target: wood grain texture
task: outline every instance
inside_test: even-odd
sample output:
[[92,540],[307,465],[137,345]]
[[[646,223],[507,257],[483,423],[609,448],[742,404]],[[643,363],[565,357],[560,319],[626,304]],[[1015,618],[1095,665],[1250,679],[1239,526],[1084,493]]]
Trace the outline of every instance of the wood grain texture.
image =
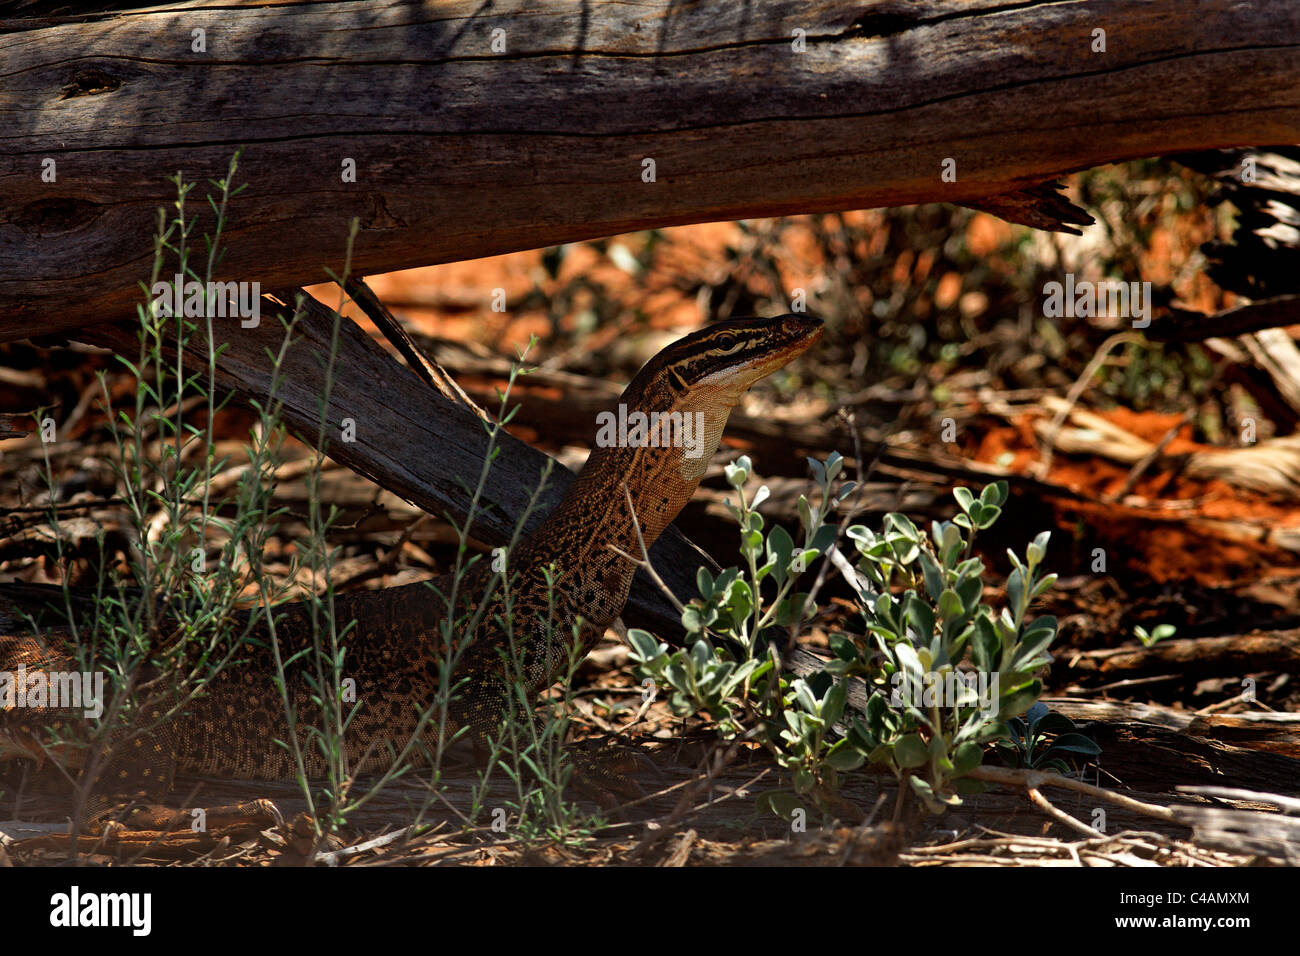
[[[669,0],[505,0],[490,4],[469,0],[366,3],[184,4],[69,18],[0,21],[0,265],[0,338],[54,331],[128,314],[148,267],[157,209],[174,197],[165,177],[179,171],[199,182],[222,175],[235,148],[245,147],[241,180],[251,185],[235,205],[221,277],[281,288],[322,280],[324,267],[341,268],[349,218],[361,220],[353,272],[364,275],[672,224],[943,200],[1014,211],[1035,186],[1064,172],[1116,160],[1201,148],[1300,140],[1300,89],[1292,80],[1300,29],[1300,6],[1286,0],[1011,2],[940,0],[731,0],[686,4]],[[341,182],[343,158],[356,159],[357,182]],[[44,158],[56,160],[57,182],[41,181]],[[956,160],[956,182],[941,181],[941,162]],[[657,181],[641,181],[645,157],[656,160]],[[1095,29],[1106,30],[1106,53],[1091,52]],[[197,29],[205,31],[206,53],[190,48]]]
[[1078,652],[1069,663],[1078,673],[1094,673],[1113,678],[1126,678],[1175,673],[1187,678],[1199,678],[1273,670],[1293,672],[1300,668],[1300,630],[1289,629],[1227,636],[1165,639],[1149,647],[1128,646]]

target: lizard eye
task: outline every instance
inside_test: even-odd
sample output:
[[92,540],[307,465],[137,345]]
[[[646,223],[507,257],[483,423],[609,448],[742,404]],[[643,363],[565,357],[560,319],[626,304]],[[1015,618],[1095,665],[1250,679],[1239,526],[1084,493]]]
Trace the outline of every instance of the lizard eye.
[[716,345],[719,350],[724,353],[730,353],[738,348],[739,344],[735,336],[730,334],[725,334],[716,339]]

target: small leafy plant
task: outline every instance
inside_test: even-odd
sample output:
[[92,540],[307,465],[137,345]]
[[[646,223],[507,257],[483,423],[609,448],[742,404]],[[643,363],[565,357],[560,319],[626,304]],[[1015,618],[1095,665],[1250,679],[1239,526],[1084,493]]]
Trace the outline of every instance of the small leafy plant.
[[1149,632],[1143,626],[1134,626],[1134,632],[1144,647],[1151,647],[1163,640],[1172,637],[1176,632],[1176,627],[1166,623],[1161,623]]
[[[750,460],[741,458],[725,472],[740,500],[728,505],[740,529],[741,568],[727,568],[715,578],[702,569],[697,579],[700,595],[682,610],[683,626],[698,638],[690,649],[671,652],[645,631],[630,631],[631,654],[641,673],[668,689],[670,706],[676,714],[702,713],[714,721],[723,739],[743,738],[764,746],[791,775],[794,797],[826,798],[836,790],[839,775],[872,764],[889,769],[935,814],[961,802],[960,795],[983,789],[969,774],[981,764],[986,746],[1013,734],[1006,721],[1026,712],[1042,693],[1039,671],[1052,660],[1047,651],[1058,630],[1054,616],[1032,617],[1030,607],[1057,579],[1042,568],[1050,533],[1038,534],[1021,557],[1008,550],[1012,568],[1000,608],[984,599],[984,560],[972,554],[976,535],[996,523],[1009,496],[1005,481],[988,486],[978,495],[964,487],[953,492],[959,509],[952,521],[935,522],[926,536],[904,514],[886,514],[879,532],[857,523],[842,531],[827,519],[854,491],[851,483],[835,486],[844,460],[834,453],[823,463],[810,460],[818,503],[799,498],[801,546],[779,525],[766,532],[757,507],[769,496],[766,486],[747,496]],[[862,633],[831,632],[829,641],[833,656],[821,671],[800,679],[781,672],[781,648],[818,610],[815,596],[830,561],[857,594]],[[847,711],[847,680],[863,679],[870,692],[862,713]],[[818,558],[823,566],[810,591],[800,589]],[[842,537],[857,555],[854,563],[837,547]],[[774,809],[791,803],[789,799],[769,799]]]
[[798,544],[780,525],[764,534],[764,519],[756,509],[770,494],[764,485],[750,498],[744,490],[752,472],[747,456],[726,468],[726,480],[737,493],[738,503],[726,502],[740,529],[739,548],[744,567],[725,569],[715,578],[703,567],[696,576],[700,595],[682,610],[683,627],[697,639],[690,649],[671,652],[646,631],[629,630],[632,658],[641,673],[669,690],[669,705],[675,714],[705,713],[715,721],[723,740],[740,738],[764,745],[780,766],[791,772],[799,794],[835,786],[837,771],[854,769],[863,762],[844,738],[834,739],[831,731],[844,715],[847,688],[823,673],[810,680],[788,679],[779,672],[780,649],[788,629],[796,631],[817,609],[809,593],[798,588],[815,561],[834,545],[838,529],[825,519],[852,491],[853,485],[832,489],[844,461],[834,453],[825,463],[811,462],[819,497],[815,506],[803,495],[798,501],[802,542]]
[[1007,737],[997,742],[997,751],[1011,767],[1038,770],[1054,770],[1062,774],[1069,773],[1071,769],[1063,755],[1074,755],[1090,758],[1098,756],[1102,750],[1094,741],[1080,733],[1071,719],[1050,709],[1043,703],[1037,702],[1021,717],[1012,717],[1007,721],[1009,732]]
[[858,593],[866,635],[860,641],[845,635],[832,637],[836,674],[863,676],[874,688],[861,719],[853,721],[847,738],[870,762],[886,766],[914,790],[928,811],[938,813],[960,802],[960,794],[982,790],[982,785],[965,777],[982,762],[983,747],[1009,733],[1004,721],[1026,711],[1042,693],[1042,683],[1037,674],[1051,659],[1047,649],[1058,633],[1055,617],[1031,618],[1028,608],[1057,578],[1041,570],[1050,532],[1042,532],[1028,545],[1024,559],[1007,550],[1013,568],[1006,582],[1006,604],[998,610],[983,600],[985,565],[972,551],[977,533],[994,525],[1008,497],[1005,481],[986,487],[978,497],[966,487],[953,491],[960,510],[952,522],[934,522],[928,537],[901,514],[886,515],[881,535],[859,525],[847,529],[860,558],[847,577]]

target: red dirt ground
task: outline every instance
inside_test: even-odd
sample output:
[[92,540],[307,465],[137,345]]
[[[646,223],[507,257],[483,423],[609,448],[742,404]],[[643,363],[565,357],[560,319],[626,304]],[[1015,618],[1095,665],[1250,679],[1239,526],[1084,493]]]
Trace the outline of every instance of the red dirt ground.
[[[1099,457],[1078,458],[1055,452],[1047,479],[1087,497],[1087,502],[1062,498],[1054,502],[1061,528],[1074,533],[1080,520],[1086,524],[1093,539],[1128,566],[1160,583],[1190,579],[1211,587],[1293,570],[1298,562],[1295,553],[1260,540],[1272,529],[1300,527],[1300,505],[1237,488],[1218,480],[1203,481],[1181,475],[1171,457],[1211,448],[1191,441],[1189,424],[1168,445],[1165,463],[1158,463],[1139,479],[1124,503],[1107,503],[1105,499],[1121,491],[1131,468]],[[991,424],[968,451],[976,461],[1000,464],[1018,473],[1027,473],[1040,461],[1039,444],[1033,430],[1034,414],[1023,414],[1008,424]],[[1135,435],[1156,443],[1182,416],[1117,408],[1096,413]],[[1151,507],[1141,507],[1141,500],[1153,503]]]

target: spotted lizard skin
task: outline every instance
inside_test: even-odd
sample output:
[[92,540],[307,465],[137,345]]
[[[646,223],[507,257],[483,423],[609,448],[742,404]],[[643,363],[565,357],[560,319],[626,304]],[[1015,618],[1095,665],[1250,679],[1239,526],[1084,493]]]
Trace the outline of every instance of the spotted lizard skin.
[[[508,556],[514,646],[504,628],[504,589],[486,560],[475,563],[459,584],[453,650],[460,654],[453,680],[465,678],[447,714],[444,734],[464,727],[477,749],[495,732],[506,705],[506,660],[512,654],[532,696],[562,678],[570,662],[585,655],[624,608],[637,565],[619,554],[640,555],[637,525],[648,548],[690,499],[719,441],[728,416],[747,388],[809,347],[820,335],[820,322],[803,315],[723,322],[679,340],[651,360],[625,389],[620,401],[630,409],[703,413],[703,453],[692,459],[679,447],[597,447],[555,511]],[[423,746],[410,756],[415,765],[439,743],[440,715],[432,706],[441,681],[441,665],[449,650],[442,636],[451,579],[444,576],[431,582],[337,595],[332,599],[340,633],[348,622],[358,622],[340,641],[347,648],[342,677],[354,680],[358,707],[344,738],[349,773],[384,770],[417,731],[422,714],[435,710],[420,735]],[[277,671],[265,616],[236,658],[174,719],[118,743],[97,787],[107,792],[162,798],[177,772],[247,779],[295,779],[299,770],[290,751],[274,741],[289,741],[291,733],[281,696],[271,677]],[[66,630],[44,631],[40,637],[20,633],[17,601],[0,585],[0,671],[78,670]],[[29,707],[0,711],[0,768],[48,750],[51,725],[74,733],[86,723],[81,713]],[[321,719],[304,672],[306,654],[287,669],[287,685],[299,720],[298,739],[307,777],[325,776],[327,761],[304,729]],[[275,607],[275,637],[284,661],[312,645],[311,605],[298,602]],[[464,626],[496,580],[478,626],[470,636]],[[636,524],[627,510],[629,492]]]

